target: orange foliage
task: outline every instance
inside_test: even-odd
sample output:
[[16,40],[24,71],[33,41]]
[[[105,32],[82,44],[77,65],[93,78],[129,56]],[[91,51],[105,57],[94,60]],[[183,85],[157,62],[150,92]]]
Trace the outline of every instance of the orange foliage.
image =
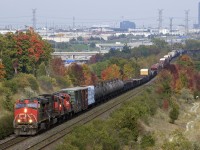
[[28,56],[34,60],[36,63],[39,60],[41,56],[44,52],[43,47],[44,49],[44,44],[42,40],[38,37],[40,36],[32,30],[28,31],[30,32],[25,33],[19,32],[17,36],[16,35],[15,39],[17,46],[16,46],[18,50],[17,53],[19,55],[20,55],[24,54],[28,52]]
[[6,73],[4,69],[4,66],[1,62],[0,65],[0,79],[3,79]]
[[181,62],[182,61],[192,62],[191,58],[187,55],[182,55],[180,58]]
[[87,85],[92,85],[96,83],[98,79],[91,71],[89,67],[87,66],[89,65],[83,64],[82,66],[83,70],[84,82],[83,80],[84,83],[82,84]]
[[120,72],[120,68],[115,64],[112,65],[108,67],[104,70],[101,72],[101,78],[104,80],[110,80],[116,78],[120,78],[120,74],[121,76]]

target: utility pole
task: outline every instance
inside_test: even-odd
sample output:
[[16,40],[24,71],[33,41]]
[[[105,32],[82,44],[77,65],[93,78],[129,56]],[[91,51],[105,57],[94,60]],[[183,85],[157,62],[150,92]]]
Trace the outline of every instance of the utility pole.
[[159,17],[158,20],[159,24],[158,22],[158,30],[160,31],[162,29],[162,25],[163,17],[162,19],[163,13],[163,9],[159,9],[158,12]]
[[32,9],[33,19],[32,17],[33,25],[33,29],[36,30],[36,9]]
[[173,49],[172,42],[172,38],[173,38],[172,34],[173,30],[173,18],[171,16],[170,21],[170,39],[171,49]]
[[73,29],[75,29],[75,17],[73,17]]
[[170,21],[170,34],[172,34],[173,26],[173,18],[171,16]]
[[188,35],[189,29],[189,10],[185,10],[185,34]]

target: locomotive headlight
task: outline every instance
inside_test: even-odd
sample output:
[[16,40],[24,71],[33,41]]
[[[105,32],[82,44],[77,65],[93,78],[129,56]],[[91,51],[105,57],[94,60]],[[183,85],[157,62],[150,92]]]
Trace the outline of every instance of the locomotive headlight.
[[20,123],[21,121],[22,120],[18,119],[17,122]]
[[27,113],[27,108],[24,108],[24,113]]
[[29,123],[32,123],[34,121],[31,119],[30,118]]

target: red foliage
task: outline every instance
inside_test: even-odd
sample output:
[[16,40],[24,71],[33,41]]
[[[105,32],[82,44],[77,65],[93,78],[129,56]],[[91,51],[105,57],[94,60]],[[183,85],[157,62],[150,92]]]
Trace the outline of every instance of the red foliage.
[[200,73],[196,73],[194,76],[195,84],[196,89],[199,91],[200,91]]
[[44,44],[42,40],[38,37],[40,36],[33,31],[31,29],[29,32],[25,33],[19,32],[15,38],[14,38],[16,42],[17,52],[18,55],[26,54],[27,53],[29,57],[33,59],[36,63],[40,58],[41,56],[44,52],[43,47],[44,49]]
[[65,75],[65,71],[66,69],[63,62],[61,58],[54,58],[53,60],[52,58],[51,64],[52,70],[54,75],[64,76]]
[[71,64],[68,68],[67,66],[67,73],[70,77],[70,79],[72,82],[74,86],[79,86],[84,84],[84,77],[83,70],[82,66],[75,63]]
[[171,82],[173,88],[175,89],[177,84],[178,83],[176,83],[179,78],[179,70],[177,65],[171,64],[167,66],[167,68],[170,72],[171,73],[173,78],[173,82]]
[[168,100],[164,100],[163,103],[163,109],[167,111],[169,107],[169,101]]
[[[194,86],[198,86],[194,83],[196,83],[195,74],[196,74],[194,69],[193,66],[189,66],[177,65],[172,64],[168,66],[167,69],[170,70],[171,73],[173,77],[172,84],[173,89],[175,89],[177,91],[181,90],[184,87],[189,88],[191,90],[195,90],[196,87]],[[180,60],[189,61],[187,60],[191,61],[190,58],[190,57],[185,56],[180,58],[182,59]],[[184,83],[185,81],[186,83],[186,84]]]
[[92,73],[89,67],[87,66],[89,65],[84,64],[82,65],[84,78],[83,84],[86,85],[94,85],[94,83],[96,83],[98,78],[96,77],[94,73]]
[[98,54],[94,55],[90,58],[89,63],[94,64],[92,63],[96,63],[102,60],[102,55],[101,54]]

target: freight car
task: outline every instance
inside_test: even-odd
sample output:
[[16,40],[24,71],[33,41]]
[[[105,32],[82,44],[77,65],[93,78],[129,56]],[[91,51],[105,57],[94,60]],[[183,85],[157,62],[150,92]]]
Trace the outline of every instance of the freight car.
[[[88,109],[92,106],[103,102],[122,93],[135,88],[149,81],[156,76],[160,69],[165,67],[169,62],[165,61],[165,57],[156,64],[152,65],[150,69],[141,69],[140,77],[123,81],[119,79],[116,79],[104,82],[101,82],[96,85],[69,88],[61,89],[60,91],[50,94],[43,94],[37,97],[33,98],[17,100],[14,107],[14,119],[13,123],[14,131],[16,135],[33,135],[37,134],[40,130],[47,129],[54,124],[61,121],[65,120],[73,115]],[[182,50],[176,50],[168,53],[168,57],[170,60],[185,52]]]

